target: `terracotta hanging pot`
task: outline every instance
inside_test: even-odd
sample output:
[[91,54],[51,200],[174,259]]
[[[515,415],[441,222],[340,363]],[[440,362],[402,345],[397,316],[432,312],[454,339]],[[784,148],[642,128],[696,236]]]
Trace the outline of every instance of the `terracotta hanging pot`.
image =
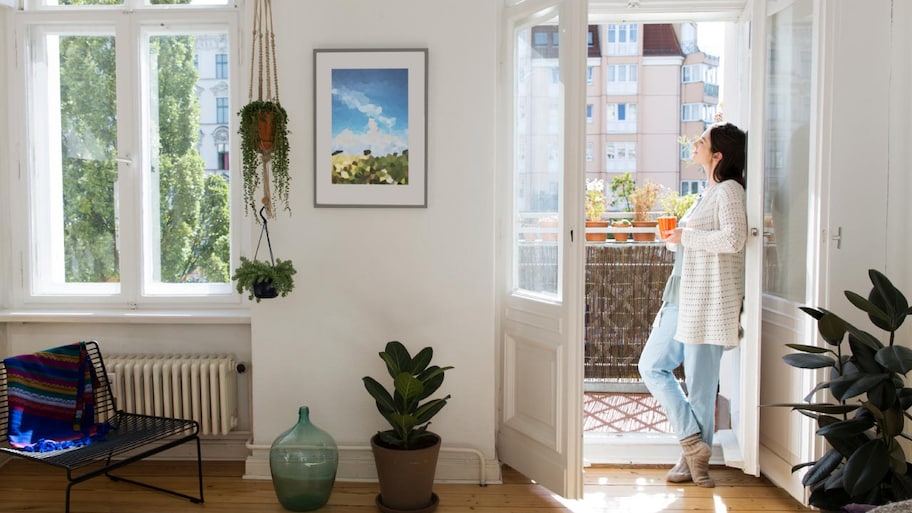
[[259,148],[261,152],[271,152],[274,146],[275,130],[275,112],[264,111],[257,113],[258,128],[259,134]]

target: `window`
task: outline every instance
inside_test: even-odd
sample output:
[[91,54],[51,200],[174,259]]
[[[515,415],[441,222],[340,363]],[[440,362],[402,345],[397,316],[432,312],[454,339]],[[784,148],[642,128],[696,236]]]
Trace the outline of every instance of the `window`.
[[593,160],[594,143],[591,141],[587,141],[586,145],[585,154],[585,161],[588,162],[592,162]]
[[228,98],[224,97],[216,98],[216,122],[220,124],[228,124]]
[[682,180],[680,183],[680,194],[683,195],[694,194],[698,194],[702,192],[705,188],[706,182],[705,180]]
[[587,66],[587,85],[592,85],[593,83],[593,66]]
[[635,133],[637,130],[637,103],[608,103],[606,110],[606,131],[610,133]]
[[694,82],[698,82],[703,80],[702,71],[702,64],[694,64],[682,66],[682,82],[685,83]]
[[638,24],[609,24],[607,27],[607,36],[606,55],[613,56],[638,55]]
[[228,79],[228,55],[223,53],[215,54],[215,59],[216,79]]
[[[30,178],[22,185],[29,209],[13,222],[28,227],[12,241],[24,262],[23,303],[60,302],[69,297],[85,302],[131,306],[182,299],[188,302],[238,302],[230,283],[232,238],[228,174],[207,172],[206,154],[228,156],[228,141],[218,148],[213,137],[201,137],[203,123],[218,116],[227,124],[228,96],[217,99],[215,117],[205,96],[213,87],[196,67],[197,62],[216,62],[215,53],[230,54],[237,14],[232,9],[206,2],[206,23],[188,19],[178,9],[154,7],[163,1],[140,6],[138,0],[127,0],[123,8],[96,9],[85,5],[123,5],[123,1],[102,0],[45,11],[40,18],[21,16],[19,47],[27,49],[26,65],[18,68],[29,95],[22,108],[28,127],[22,134],[43,134],[20,141],[34,157],[22,163]],[[139,57],[137,66],[117,67],[122,55]]]
[[682,115],[681,120],[685,122],[692,121],[702,121],[706,123],[713,123],[718,108],[716,105],[700,103],[682,104]]
[[610,173],[623,172],[636,172],[636,142],[606,142],[606,149],[605,154],[606,162],[605,171]]
[[592,123],[593,121],[593,105],[591,104],[587,104],[586,109],[586,122],[588,123]]
[[616,95],[628,95],[637,93],[637,64],[611,64],[606,67],[607,75],[606,93]]

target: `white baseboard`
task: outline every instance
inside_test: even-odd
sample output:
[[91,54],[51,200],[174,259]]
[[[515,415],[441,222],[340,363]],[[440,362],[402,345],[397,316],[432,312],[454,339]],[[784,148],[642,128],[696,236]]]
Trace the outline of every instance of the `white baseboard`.
[[[477,451],[445,447],[441,448],[435,476],[435,483],[475,483],[482,485],[502,483],[500,461],[480,458]],[[336,479],[340,481],[355,481],[376,482],[377,478],[373,455],[369,447],[359,447],[339,446],[339,465]],[[269,447],[251,447],[249,456],[246,460],[245,479],[271,479],[269,467]]]

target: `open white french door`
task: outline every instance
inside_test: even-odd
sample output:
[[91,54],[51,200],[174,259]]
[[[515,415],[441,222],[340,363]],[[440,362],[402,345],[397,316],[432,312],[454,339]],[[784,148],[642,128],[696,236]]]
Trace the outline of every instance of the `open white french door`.
[[500,225],[502,269],[509,269],[499,281],[502,287],[499,296],[502,382],[501,415],[497,443],[500,460],[563,497],[574,499],[582,497],[582,301],[583,242],[581,192],[584,151],[585,104],[586,0],[526,0],[504,10],[504,63],[500,94],[503,116],[501,169],[512,170],[501,174],[500,189],[512,191]]

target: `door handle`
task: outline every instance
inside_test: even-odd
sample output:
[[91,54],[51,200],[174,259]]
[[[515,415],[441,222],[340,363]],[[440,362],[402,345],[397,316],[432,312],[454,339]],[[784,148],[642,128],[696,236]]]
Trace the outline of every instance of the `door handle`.
[[841,226],[836,228],[836,233],[830,238],[835,242],[836,248],[837,249],[841,249],[841,241],[842,237],[841,230]]

